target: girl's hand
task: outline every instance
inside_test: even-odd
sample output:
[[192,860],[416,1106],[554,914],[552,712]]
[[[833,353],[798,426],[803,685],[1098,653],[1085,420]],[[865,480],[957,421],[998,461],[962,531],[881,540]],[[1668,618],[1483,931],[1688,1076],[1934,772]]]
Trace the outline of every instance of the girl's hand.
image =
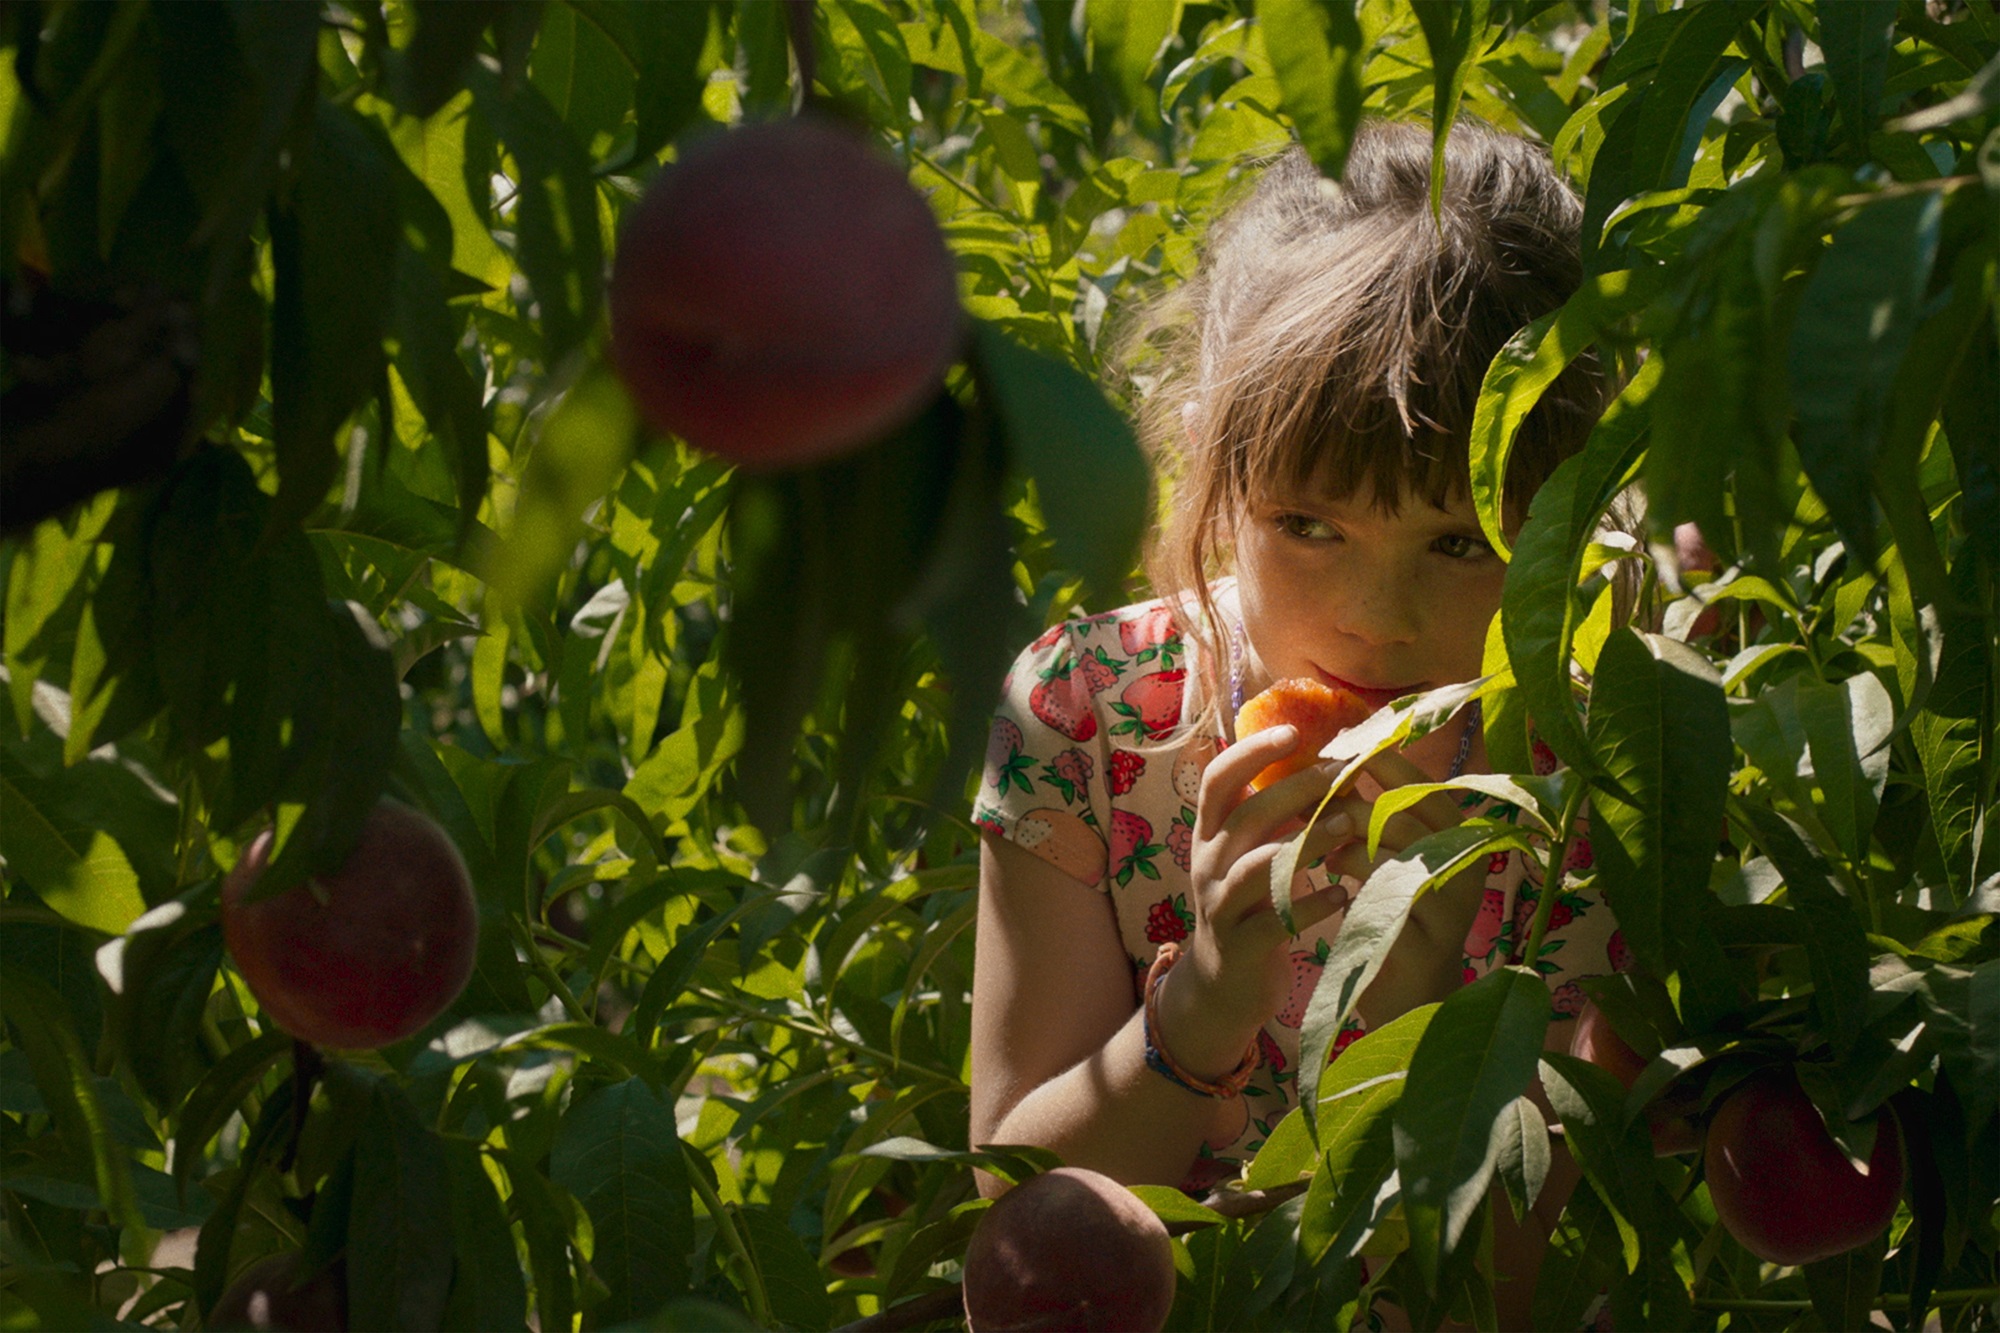
[[[1278,854],[1324,797],[1332,774],[1324,766],[1309,767],[1251,795],[1246,785],[1254,775],[1297,748],[1298,732],[1287,724],[1244,737],[1210,763],[1202,778],[1190,862],[1190,906],[1197,922],[1186,953],[1161,993],[1163,1038],[1186,1067],[1201,1074],[1232,1069],[1256,1029],[1279,1011],[1293,983],[1289,955],[1293,938],[1270,903],[1270,873]],[[1349,791],[1331,799],[1305,839],[1300,865],[1319,860],[1328,871],[1360,881],[1423,837],[1461,821],[1460,808],[1449,793],[1434,793],[1388,819],[1375,857],[1367,855],[1366,832],[1376,798]],[[1412,908],[1411,923],[1395,947],[1402,979],[1456,978],[1461,945],[1480,904],[1484,862],[1476,861],[1449,881],[1424,894]],[[1294,900],[1294,920],[1301,934],[1346,906],[1347,891],[1331,887]],[[1390,751],[1370,762],[1367,772],[1383,790],[1433,780],[1404,756]]]
[[[1453,792],[1434,792],[1391,816],[1385,824],[1375,857],[1368,857],[1366,835],[1378,796],[1369,797],[1349,792],[1333,798],[1323,819],[1339,814],[1355,832],[1354,840],[1336,847],[1324,862],[1326,868],[1362,883],[1382,864],[1397,857],[1422,838],[1462,822],[1463,812]],[[1427,962],[1457,976],[1463,944],[1481,904],[1485,880],[1485,858],[1474,858],[1463,870],[1419,896],[1412,906],[1408,925],[1394,948],[1405,960],[1428,954]],[[1398,787],[1436,781],[1399,752],[1386,751],[1370,761],[1364,769],[1384,794]]]
[[[1196,923],[1183,960],[1169,974],[1161,995],[1161,1039],[1185,1068],[1204,1076],[1233,1069],[1256,1030],[1280,1010],[1292,985],[1290,946],[1293,938],[1270,903],[1270,872],[1276,856],[1326,794],[1329,775],[1318,767],[1294,774],[1252,795],[1247,789],[1251,778],[1298,747],[1298,729],[1285,724],[1246,736],[1212,760],[1202,776],[1191,851],[1189,904]],[[1357,828],[1347,811],[1328,811],[1307,836],[1304,860],[1316,859],[1354,837]],[[1302,932],[1346,905],[1345,892],[1331,888],[1294,900],[1294,920]]]

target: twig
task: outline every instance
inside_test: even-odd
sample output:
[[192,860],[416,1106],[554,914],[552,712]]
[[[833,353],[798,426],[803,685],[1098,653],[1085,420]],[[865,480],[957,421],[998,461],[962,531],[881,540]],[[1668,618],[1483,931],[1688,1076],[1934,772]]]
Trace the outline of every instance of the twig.
[[920,1065],[908,1063],[890,1053],[847,1038],[827,1027],[805,1023],[785,1015],[753,1008],[706,987],[692,986],[685,993],[732,1011],[738,1020],[745,1023],[768,1023],[839,1046],[884,1066],[891,1072],[942,1084],[954,1091],[965,1091],[965,1085],[956,1079]]
[[510,912],[506,917],[508,925],[518,944],[527,955],[531,968],[557,998],[573,1021],[588,1025],[595,1023],[544,956],[539,945],[527,927]]
[[[1694,1309],[1723,1312],[1792,1312],[1810,1310],[1813,1304],[1806,1299],[1697,1298],[1692,1301]],[[1932,1292],[1928,1300],[1928,1308],[1935,1309],[1947,1304],[2000,1300],[2000,1285]],[[1910,1303],[1908,1295],[1903,1293],[1880,1293],[1877,1297],[1873,1308],[1886,1311],[1908,1310]]]
[[920,162],[961,193],[986,210],[1004,216],[1011,216],[1010,211],[989,200],[981,193],[958,178],[924,152],[912,145],[908,147],[909,156]]
[[683,1141],[681,1148],[686,1164],[687,1175],[726,1243],[744,1267],[746,1292],[753,1318],[760,1327],[770,1328],[773,1322],[768,1296],[761,1273],[734,1218],[709,1182],[702,1163],[694,1159],[695,1150]]
[[1532,920],[1523,961],[1533,968],[1551,920],[1554,906],[1566,879],[1566,860],[1588,785],[1579,778],[1576,785],[1566,796],[1557,831],[1558,837],[1551,848],[1541,896]]
[[1270,1211],[1306,1191],[1310,1182],[1302,1180],[1261,1190],[1216,1190],[1201,1201],[1203,1205],[1227,1218],[1241,1218],[1259,1215]]
[[1976,175],[1960,175],[1919,181],[1895,182],[1872,191],[1840,196],[1834,202],[1841,208],[1862,207],[1882,199],[1934,192],[1947,193],[1967,185],[1981,183],[1983,178]]

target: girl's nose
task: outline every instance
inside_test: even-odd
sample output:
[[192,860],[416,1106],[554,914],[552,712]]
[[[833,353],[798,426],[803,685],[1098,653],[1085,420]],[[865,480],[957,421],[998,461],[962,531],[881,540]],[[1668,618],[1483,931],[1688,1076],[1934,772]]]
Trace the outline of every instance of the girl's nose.
[[1392,561],[1357,562],[1345,587],[1340,625],[1346,633],[1374,647],[1411,643],[1418,637],[1419,613],[1416,580]]

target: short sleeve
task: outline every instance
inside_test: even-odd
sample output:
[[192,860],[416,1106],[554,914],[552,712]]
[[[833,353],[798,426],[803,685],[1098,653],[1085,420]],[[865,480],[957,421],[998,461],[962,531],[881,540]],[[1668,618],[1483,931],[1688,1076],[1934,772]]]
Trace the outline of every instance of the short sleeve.
[[1028,850],[1084,884],[1105,889],[1109,856],[1101,810],[1109,808],[1105,787],[1109,750],[1092,687],[1107,669],[1088,646],[1089,622],[1072,622],[1049,630],[1022,652],[1008,675],[993,719],[974,821],[980,828]]

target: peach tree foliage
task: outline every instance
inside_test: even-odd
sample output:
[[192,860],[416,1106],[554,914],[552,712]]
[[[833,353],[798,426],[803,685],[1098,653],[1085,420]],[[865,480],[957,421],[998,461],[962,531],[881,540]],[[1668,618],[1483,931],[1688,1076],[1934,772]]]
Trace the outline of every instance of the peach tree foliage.
[[[1128,435],[1098,390],[1127,301],[1184,273],[1241,160],[1296,136],[1336,175],[1357,115],[1479,116],[1545,141],[1586,197],[1589,281],[1564,310],[1522,333],[1489,370],[1474,440],[1474,492],[1497,537],[1511,429],[1560,368],[1592,342],[1628,372],[1621,398],[1519,530],[1481,702],[1514,824],[1471,823],[1382,872],[1327,967],[1304,1028],[1307,1104],[1252,1167],[1273,1208],[1236,1217],[1152,1190],[1191,1261],[1172,1327],[1330,1326],[1381,1294],[1428,1324],[1489,1311],[1488,1222],[1541,1191],[1550,1135],[1527,1090],[1538,1076],[1582,1170],[1534,1298],[1537,1326],[1572,1327],[1601,1290],[1619,1327],[1917,1324],[1992,1324],[2000,1185],[2000,838],[1989,837],[1995,782],[2000,385],[2000,15],[1987,0],[1711,0],[1697,5],[1351,0],[731,3],[37,4],[0,15],[4,661],[12,717],[0,733],[0,1172],[7,1318],[23,1325],[190,1324],[264,1254],[342,1266],[357,1327],[761,1326],[940,1317],[978,1209],[967,1165],[1033,1172],[1044,1154],[968,1152],[964,1090],[975,850],[964,786],[1007,655],[1045,623],[1126,600],[1146,490]],[[927,413],[868,452],[812,472],[750,479],[640,428],[604,357],[603,281],[624,209],[689,136],[810,101],[867,126],[939,215],[972,323],[965,357]],[[426,1033],[371,1055],[318,1055],[267,1025],[220,947],[218,882],[260,828],[278,826],[270,890],[336,863],[384,790],[430,812],[465,854],[481,903],[480,964],[464,997]],[[1630,1094],[1596,1067],[1540,1053],[1549,1013],[1532,970],[1510,967],[1325,1059],[1341,1019],[1416,891],[1453,861],[1512,845],[1548,866],[1575,862],[1560,831],[1589,811],[1596,878],[1639,966],[1594,997],[1650,1064]],[[1787,1062],[1853,1154],[1886,1104],[1911,1161],[1903,1206],[1877,1243],[1803,1270],[1764,1270],[1715,1221],[1695,1159],[1650,1156],[1642,1105],[1662,1092],[1698,1114],[1769,1063]],[[1715,571],[1680,570],[1660,537],[1692,519],[1718,554]],[[1599,523],[1633,483],[1651,507],[1637,541]],[[1640,614],[1614,619],[1613,580],[1630,573]],[[1564,767],[1536,776],[1526,719]]]

